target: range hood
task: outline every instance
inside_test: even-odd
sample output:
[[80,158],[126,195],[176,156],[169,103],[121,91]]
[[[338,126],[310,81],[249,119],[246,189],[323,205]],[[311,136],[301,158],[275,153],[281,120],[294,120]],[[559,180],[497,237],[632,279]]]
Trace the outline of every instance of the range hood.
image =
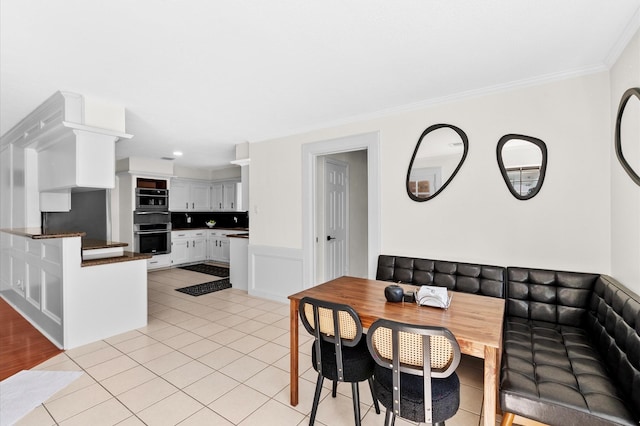
[[71,191],[115,188],[115,145],[116,141],[133,137],[124,132],[124,108],[87,100],[82,95],[66,92],[56,92],[0,139],[0,145],[13,145],[13,149],[25,151],[25,172],[30,174],[29,178],[36,182],[40,198],[40,211],[69,211]]

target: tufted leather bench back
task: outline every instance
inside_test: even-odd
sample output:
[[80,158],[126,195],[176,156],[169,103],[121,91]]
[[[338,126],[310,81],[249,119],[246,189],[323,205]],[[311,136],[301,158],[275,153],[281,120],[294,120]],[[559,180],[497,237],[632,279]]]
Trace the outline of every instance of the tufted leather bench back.
[[578,327],[583,326],[583,320],[588,309],[592,291],[599,274],[593,274],[510,267],[507,270],[507,281],[505,317],[519,317],[525,319]]
[[482,265],[444,261],[384,255],[379,255],[376,279],[378,280],[404,283],[418,285],[432,285],[446,287],[451,290],[488,296],[504,298],[504,290],[505,268],[497,266]]
[[588,308],[592,290],[599,275],[574,272],[549,271],[540,269],[516,268],[508,267],[507,272],[507,302],[505,308],[505,316],[512,317],[518,317],[533,320],[580,327]]
[[613,278],[606,276],[600,276],[596,282],[595,287],[590,299],[589,312],[586,319],[586,330],[600,353],[612,377],[632,403],[630,405],[636,418],[640,419],[640,297],[616,282]]

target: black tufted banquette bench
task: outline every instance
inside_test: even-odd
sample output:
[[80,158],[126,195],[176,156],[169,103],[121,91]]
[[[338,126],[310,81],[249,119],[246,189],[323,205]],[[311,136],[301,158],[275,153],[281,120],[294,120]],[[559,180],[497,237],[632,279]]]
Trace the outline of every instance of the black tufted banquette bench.
[[417,285],[433,285],[446,287],[450,290],[495,297],[504,298],[504,285],[506,272],[504,267],[425,259],[385,255],[379,255],[376,280]]
[[640,298],[608,276],[602,275],[509,267],[507,271],[506,302],[500,392],[500,402],[504,414],[503,425],[511,424],[515,414],[552,425],[639,425],[640,416]]

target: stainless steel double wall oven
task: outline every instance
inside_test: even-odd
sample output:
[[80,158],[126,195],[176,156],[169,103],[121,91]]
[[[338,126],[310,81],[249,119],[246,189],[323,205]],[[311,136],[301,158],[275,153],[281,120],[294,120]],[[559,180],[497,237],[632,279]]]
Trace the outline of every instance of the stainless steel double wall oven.
[[171,218],[168,206],[169,197],[169,193],[166,180],[144,179],[140,178],[137,180],[136,197],[136,209],[134,212],[134,251],[147,254],[165,254],[171,252]]

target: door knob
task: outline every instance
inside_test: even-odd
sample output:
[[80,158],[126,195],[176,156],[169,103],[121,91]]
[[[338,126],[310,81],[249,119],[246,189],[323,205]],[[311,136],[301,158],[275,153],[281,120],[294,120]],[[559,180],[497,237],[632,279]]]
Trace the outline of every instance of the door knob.
[[327,241],[333,240],[337,238],[335,237],[327,236]]

